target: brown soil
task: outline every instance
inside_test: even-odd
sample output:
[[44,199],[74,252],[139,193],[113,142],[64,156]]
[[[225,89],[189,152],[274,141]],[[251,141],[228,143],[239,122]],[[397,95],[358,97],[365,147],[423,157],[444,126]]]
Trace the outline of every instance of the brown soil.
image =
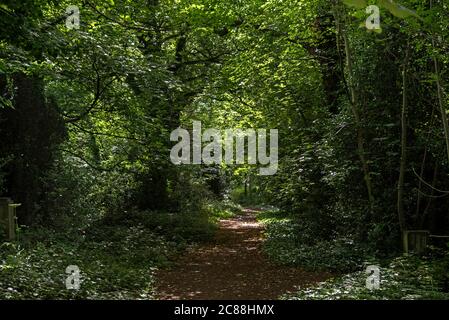
[[230,219],[220,221],[220,227],[213,242],[193,248],[186,253],[175,267],[169,270],[159,270],[156,276],[157,280],[156,298],[165,300],[169,299],[208,300],[237,300],[241,299],[254,300],[258,299],[263,300],[276,299],[281,295],[294,290],[298,287],[303,287],[329,278],[330,274],[309,272],[296,268],[279,266],[269,262],[260,250],[263,239],[263,227],[255,218],[256,210],[245,209],[242,214]]

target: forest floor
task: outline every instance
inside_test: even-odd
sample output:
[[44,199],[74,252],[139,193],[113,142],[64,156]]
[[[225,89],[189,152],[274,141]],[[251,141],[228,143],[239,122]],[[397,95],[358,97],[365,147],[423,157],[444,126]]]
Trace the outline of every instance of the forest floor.
[[184,254],[173,268],[159,270],[156,275],[156,298],[165,300],[169,299],[214,300],[231,300],[242,299],[253,300],[258,299],[262,300],[275,299],[300,287],[304,287],[328,279],[331,275],[327,273],[309,272],[301,269],[276,265],[270,262],[262,253],[262,248],[264,227],[256,218],[257,210],[251,209],[244,209],[241,214],[229,219],[221,220],[214,241],[191,248]]

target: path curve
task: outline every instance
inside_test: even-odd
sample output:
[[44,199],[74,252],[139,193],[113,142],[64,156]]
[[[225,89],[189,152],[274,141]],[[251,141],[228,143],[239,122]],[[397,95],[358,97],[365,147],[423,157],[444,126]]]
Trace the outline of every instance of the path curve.
[[156,298],[163,300],[174,299],[197,300],[262,300],[277,299],[280,295],[293,291],[299,286],[303,287],[327,279],[331,276],[325,273],[308,272],[298,268],[279,266],[269,262],[262,254],[261,247],[263,240],[263,225],[256,220],[257,211],[250,209],[244,209],[242,213],[230,219],[220,221],[219,228],[213,242],[195,247],[185,253],[174,268],[170,269],[159,270],[156,275]]

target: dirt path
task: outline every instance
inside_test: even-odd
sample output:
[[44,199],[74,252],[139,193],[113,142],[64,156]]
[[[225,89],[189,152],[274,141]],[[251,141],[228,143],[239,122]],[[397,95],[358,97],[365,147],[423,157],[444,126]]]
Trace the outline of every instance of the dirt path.
[[160,270],[157,274],[157,299],[195,299],[214,300],[225,299],[229,300],[244,299],[252,300],[257,299],[276,299],[281,295],[295,289],[296,286],[303,286],[327,279],[329,274],[308,272],[297,268],[281,267],[269,262],[261,253],[261,246],[263,238],[263,227],[255,218],[256,211],[249,209],[245,209],[242,214],[230,219],[220,221],[220,227],[213,243],[200,246],[188,251],[180,260],[178,265],[170,270]]

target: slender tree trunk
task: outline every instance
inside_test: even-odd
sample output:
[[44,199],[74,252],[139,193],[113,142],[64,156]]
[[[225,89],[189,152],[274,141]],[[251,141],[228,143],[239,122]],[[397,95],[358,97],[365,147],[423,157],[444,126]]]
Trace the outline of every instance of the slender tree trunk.
[[348,75],[348,84],[350,95],[350,102],[352,111],[357,129],[357,152],[361,163],[369,201],[372,206],[374,200],[373,191],[368,162],[366,158],[365,145],[365,133],[361,122],[360,111],[360,103],[354,81],[353,62],[349,41],[346,30],[342,29],[338,12],[336,13],[337,27],[337,31],[342,37],[345,50],[346,60],[346,64]]
[[[419,217],[420,213],[421,205],[421,200],[422,196],[421,195],[422,186],[422,182],[420,179],[418,183],[417,198],[416,212],[414,216]],[[427,158],[427,147],[424,151],[423,159],[421,165],[420,172],[420,176],[423,177],[424,175],[424,171]]]
[[405,215],[403,198],[404,192],[404,183],[405,173],[407,158],[407,96],[407,71],[409,56],[409,44],[407,44],[406,54],[402,75],[402,100],[401,123],[401,149],[400,170],[398,182],[397,208],[399,223],[401,231],[406,230],[406,219]]
[[[418,188],[417,193],[417,201],[416,212],[415,217],[419,218],[421,210],[421,201],[422,197],[421,193],[422,187],[422,180],[419,180]],[[423,177],[427,159],[427,148],[425,148],[421,165],[420,172],[420,177]],[[434,119],[435,108],[432,108],[432,111],[430,119],[430,126],[428,127],[432,128],[433,127]],[[431,135],[431,131],[430,129],[427,135],[427,140],[429,140]]]

